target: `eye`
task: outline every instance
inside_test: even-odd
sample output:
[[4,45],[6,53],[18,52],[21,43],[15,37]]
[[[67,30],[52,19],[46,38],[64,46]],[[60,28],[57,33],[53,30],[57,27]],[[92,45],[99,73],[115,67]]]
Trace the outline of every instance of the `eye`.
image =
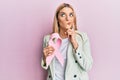
[[64,17],[65,15],[65,13],[61,13],[61,15],[59,16]]
[[73,13],[70,13],[69,16],[72,17],[73,15]]

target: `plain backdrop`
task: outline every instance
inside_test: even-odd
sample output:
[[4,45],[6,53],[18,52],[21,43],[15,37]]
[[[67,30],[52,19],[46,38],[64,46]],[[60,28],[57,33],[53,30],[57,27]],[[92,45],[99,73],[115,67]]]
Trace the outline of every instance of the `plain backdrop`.
[[120,27],[120,0],[0,0],[0,80],[45,80],[46,76],[46,71],[41,68],[40,63],[41,58],[42,54],[42,48],[43,36],[52,32],[52,27],[53,17],[56,9],[60,4],[64,2],[69,3],[73,6],[76,12],[78,29],[87,33],[89,37],[91,46],[91,50],[94,62],[92,69],[89,72],[90,80],[120,80]]

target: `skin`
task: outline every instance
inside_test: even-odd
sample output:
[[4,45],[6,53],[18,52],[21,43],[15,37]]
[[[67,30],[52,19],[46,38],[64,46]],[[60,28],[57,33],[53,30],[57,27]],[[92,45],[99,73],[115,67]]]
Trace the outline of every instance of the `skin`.
[[[58,21],[60,26],[60,30],[59,34],[62,39],[66,38],[70,38],[69,39],[73,46],[75,50],[77,49],[78,45],[77,41],[75,39],[75,34],[76,34],[74,30],[74,13],[72,9],[68,7],[64,7],[63,10],[62,8],[58,14]],[[48,46],[43,49],[44,56],[44,60],[46,63],[45,59],[46,61],[46,57],[52,55],[55,49],[51,46]]]

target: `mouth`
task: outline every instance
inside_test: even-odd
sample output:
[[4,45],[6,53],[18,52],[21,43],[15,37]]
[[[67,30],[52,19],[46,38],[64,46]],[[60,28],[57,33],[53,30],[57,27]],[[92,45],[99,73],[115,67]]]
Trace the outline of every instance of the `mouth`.
[[67,25],[70,25],[71,23],[72,22],[68,22]]
[[73,26],[71,24],[67,24],[68,26],[67,25],[66,30],[71,29],[73,29]]

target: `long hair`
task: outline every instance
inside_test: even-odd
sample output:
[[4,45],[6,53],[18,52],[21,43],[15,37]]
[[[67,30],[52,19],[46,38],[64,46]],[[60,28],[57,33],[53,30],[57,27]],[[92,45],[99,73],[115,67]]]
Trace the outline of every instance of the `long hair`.
[[58,19],[58,15],[61,9],[65,8],[63,7],[68,7],[72,9],[74,14],[74,26],[75,28],[73,29],[77,30],[76,21],[76,15],[73,8],[70,4],[64,3],[62,3],[57,9],[54,16],[53,27],[53,33],[59,33],[60,26],[59,25]]

